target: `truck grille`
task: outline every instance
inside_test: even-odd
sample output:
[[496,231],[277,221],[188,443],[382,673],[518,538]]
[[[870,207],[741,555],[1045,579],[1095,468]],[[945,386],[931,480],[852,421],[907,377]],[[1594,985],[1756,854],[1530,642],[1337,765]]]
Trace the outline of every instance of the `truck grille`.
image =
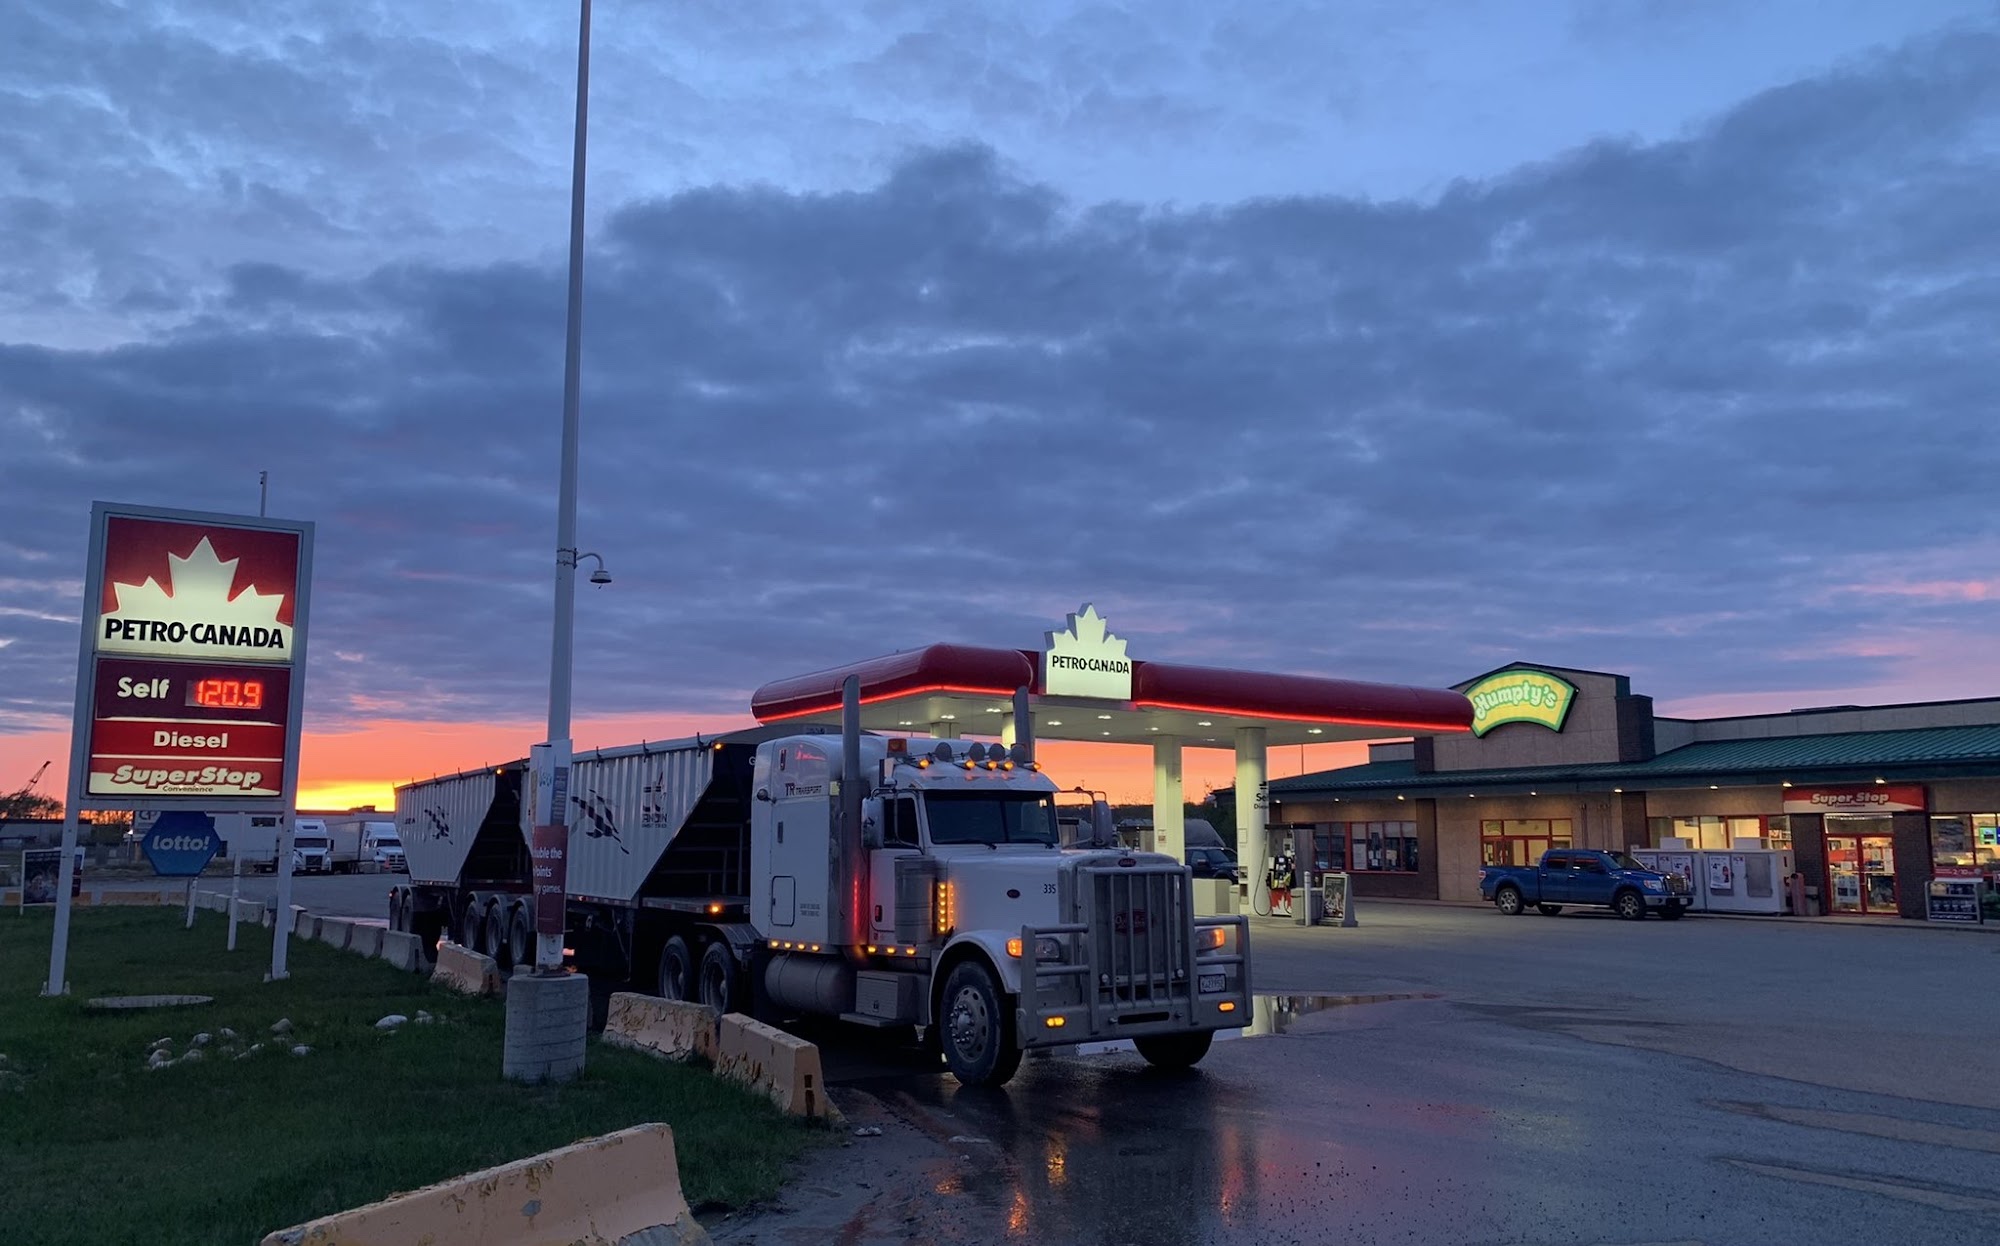
[[1089,962],[1097,968],[1095,991],[1098,1004],[1111,1010],[1115,1020],[1159,1020],[1159,1005],[1177,997],[1186,999],[1189,994],[1191,911],[1184,874],[1180,871],[1123,868],[1082,871],[1088,880],[1086,921],[1094,941]]

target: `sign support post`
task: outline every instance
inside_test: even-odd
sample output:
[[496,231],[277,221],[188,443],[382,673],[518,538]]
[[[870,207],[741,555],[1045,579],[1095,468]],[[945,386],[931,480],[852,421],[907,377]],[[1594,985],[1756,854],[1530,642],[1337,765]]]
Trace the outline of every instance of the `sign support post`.
[[228,921],[226,950],[233,951],[237,948],[238,907],[242,868],[240,840],[232,848],[232,883]]

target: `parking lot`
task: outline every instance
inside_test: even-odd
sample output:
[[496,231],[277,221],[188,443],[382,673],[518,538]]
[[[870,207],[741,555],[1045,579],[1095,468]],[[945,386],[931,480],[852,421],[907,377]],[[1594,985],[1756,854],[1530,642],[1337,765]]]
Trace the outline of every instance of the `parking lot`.
[[2000,1239],[2000,1131],[1992,1119],[2000,1094],[1981,1061],[2000,1025],[2000,938],[1975,932],[1706,918],[1633,924],[1594,914],[1505,918],[1488,909],[1386,903],[1363,906],[1358,929],[1255,925],[1260,1034],[1218,1044],[1193,1077],[1156,1077],[1131,1056],[1114,1054],[1030,1061],[1003,1092],[967,1092],[915,1054],[823,1036],[835,1096],[856,1123],[882,1125],[794,1188],[781,1209],[718,1226],[718,1242],[1423,1242],[1989,1242]]

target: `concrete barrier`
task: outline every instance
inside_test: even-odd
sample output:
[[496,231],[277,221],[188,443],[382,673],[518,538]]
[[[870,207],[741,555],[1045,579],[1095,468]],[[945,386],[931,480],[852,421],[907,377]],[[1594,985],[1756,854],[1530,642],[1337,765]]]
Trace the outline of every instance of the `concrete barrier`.
[[425,1243],[429,1246],[521,1246],[563,1243],[629,1243],[636,1246],[705,1246],[711,1240],[694,1218],[682,1190],[670,1126],[644,1124],[265,1235],[260,1246],[386,1246],[391,1243]]
[[383,927],[369,925],[353,924],[345,950],[372,958],[380,956],[382,948],[383,936],[387,933]]
[[491,958],[455,943],[440,941],[432,981],[463,993],[479,996],[498,994],[501,984],[501,976],[496,962]]
[[346,919],[323,917],[319,920],[317,937],[319,941],[335,949],[343,950],[347,948],[353,928],[352,922]]
[[763,1093],[788,1114],[839,1121],[841,1115],[826,1098],[820,1056],[815,1045],[738,1013],[727,1014],[720,1019],[715,1067],[717,1074]]
[[20,908],[22,901],[22,894],[20,889],[0,890],[0,907],[11,908]]
[[666,1000],[636,993],[618,992],[610,996],[603,1039],[611,1045],[650,1050],[678,1060],[694,1054],[713,1063],[718,1051],[718,1023],[714,1012],[700,1003]]
[[266,910],[264,902],[240,898],[236,902],[236,917],[239,922],[257,922],[261,921]]
[[397,968],[414,973],[422,968],[425,960],[422,940],[417,934],[384,930],[382,935],[379,956]]

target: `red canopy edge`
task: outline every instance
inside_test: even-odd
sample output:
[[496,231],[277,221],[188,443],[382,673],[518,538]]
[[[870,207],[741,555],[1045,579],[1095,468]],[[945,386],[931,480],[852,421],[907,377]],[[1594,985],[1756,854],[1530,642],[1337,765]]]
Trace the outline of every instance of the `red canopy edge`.
[[1297,675],[1227,670],[1152,662],[1134,662],[1133,706],[1137,707],[1175,709],[1284,720],[1387,727],[1419,733],[1468,731],[1474,712],[1468,698],[1455,691]]
[[843,683],[850,674],[859,676],[863,704],[934,692],[949,692],[1010,697],[1017,688],[1035,684],[1035,664],[1020,651],[937,643],[921,649],[907,651],[777,681],[761,686],[752,696],[752,713],[762,722],[839,710]]

